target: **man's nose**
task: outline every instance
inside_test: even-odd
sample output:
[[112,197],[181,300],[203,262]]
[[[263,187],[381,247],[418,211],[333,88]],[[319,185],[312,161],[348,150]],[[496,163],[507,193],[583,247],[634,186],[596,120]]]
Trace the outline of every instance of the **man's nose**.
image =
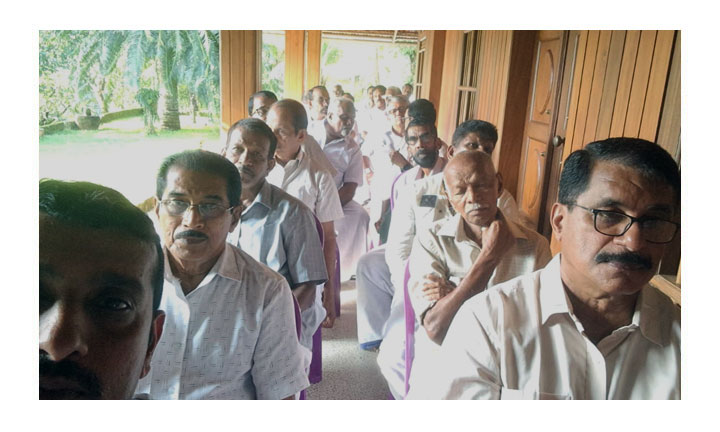
[[203,218],[200,214],[199,209],[196,205],[188,207],[183,215],[183,225],[190,227],[195,227],[202,226],[203,222]]
[[644,235],[641,228],[639,224],[635,222],[630,227],[622,236],[618,236],[614,238],[616,243],[623,245],[627,250],[632,251],[638,251],[643,248],[646,242]]
[[76,353],[80,356],[86,355],[88,351],[86,336],[83,330],[85,317],[82,313],[78,313],[59,303],[57,303],[49,309],[42,313],[40,317],[39,336],[39,348],[47,353],[53,361],[60,361]]

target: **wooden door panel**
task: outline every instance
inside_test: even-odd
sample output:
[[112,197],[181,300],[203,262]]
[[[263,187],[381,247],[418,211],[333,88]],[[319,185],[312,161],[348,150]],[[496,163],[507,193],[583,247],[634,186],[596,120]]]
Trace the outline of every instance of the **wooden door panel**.
[[528,111],[525,129],[523,156],[523,172],[521,176],[518,198],[522,210],[526,212],[537,229],[545,193],[544,189],[547,158],[549,151],[549,144],[553,130],[553,121],[557,104],[557,93],[560,69],[560,59],[562,51],[563,31],[539,31],[536,43],[535,56],[533,66],[533,79],[530,91]]
[[522,187],[522,197],[521,207],[536,225],[539,219],[542,201],[543,183],[547,158],[547,142],[529,138],[526,145],[526,151],[525,158],[526,160],[524,181]]
[[539,123],[549,126],[551,122],[557,76],[558,59],[560,52],[561,39],[560,37],[548,40],[540,40],[538,44],[534,82],[534,87],[532,105],[532,109],[530,113],[530,121]]

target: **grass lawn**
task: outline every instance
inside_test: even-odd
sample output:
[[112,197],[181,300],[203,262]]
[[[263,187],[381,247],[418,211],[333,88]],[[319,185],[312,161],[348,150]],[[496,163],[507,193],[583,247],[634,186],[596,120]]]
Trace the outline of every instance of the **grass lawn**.
[[88,181],[111,187],[121,192],[132,202],[138,204],[155,193],[155,176],[162,160],[170,154],[189,149],[202,148],[213,151],[218,151],[220,143],[219,126],[202,117],[197,117],[197,124],[193,124],[190,116],[180,116],[182,130],[174,132],[158,130],[157,136],[145,136],[141,118],[124,119],[101,125],[98,131],[68,131],[40,137],[39,150],[39,178],[45,177],[66,180],[77,180]]

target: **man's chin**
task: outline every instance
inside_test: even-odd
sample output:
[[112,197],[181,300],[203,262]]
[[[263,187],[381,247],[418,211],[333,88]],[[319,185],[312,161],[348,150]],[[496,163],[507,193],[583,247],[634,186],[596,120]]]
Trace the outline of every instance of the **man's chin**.
[[39,400],[91,400],[100,399],[99,395],[94,395],[86,392],[73,390],[69,389],[57,389],[55,390],[43,389],[42,386],[39,390]]

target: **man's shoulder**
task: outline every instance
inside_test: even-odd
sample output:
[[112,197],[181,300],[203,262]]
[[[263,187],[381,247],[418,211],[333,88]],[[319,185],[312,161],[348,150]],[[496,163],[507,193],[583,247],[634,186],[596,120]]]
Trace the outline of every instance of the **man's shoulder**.
[[222,264],[221,275],[226,278],[231,279],[241,284],[249,286],[269,287],[277,283],[285,282],[284,277],[239,248],[229,243],[226,243],[226,255]]
[[443,173],[441,172],[423,178],[416,181],[412,183],[412,187],[415,194],[419,196],[422,195],[439,195],[442,189]]
[[274,185],[270,185],[272,197],[273,210],[282,211],[287,214],[312,213],[312,211],[301,201],[282,189]]

